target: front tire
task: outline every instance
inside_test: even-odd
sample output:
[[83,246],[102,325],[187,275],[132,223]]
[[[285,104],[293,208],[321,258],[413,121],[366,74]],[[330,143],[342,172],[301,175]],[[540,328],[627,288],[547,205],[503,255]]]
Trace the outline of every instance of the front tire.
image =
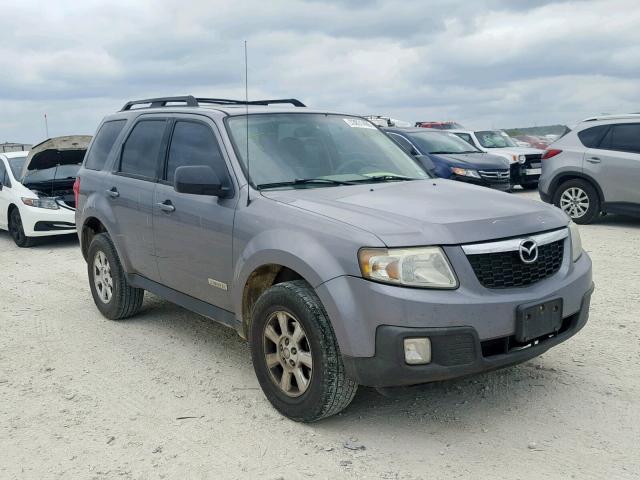
[[10,234],[14,241],[17,246],[21,248],[26,248],[31,247],[35,242],[35,238],[26,236],[24,230],[20,213],[17,208],[13,208],[10,214],[9,219],[9,230]]
[[257,378],[266,397],[281,414],[295,421],[304,422],[313,422],[338,413],[349,405],[356,393],[357,385],[346,373],[333,329],[322,304],[312,288],[302,279],[278,284],[270,288],[259,297],[253,310],[250,332],[250,344],[253,363]]
[[554,197],[554,205],[562,209],[576,224],[588,224],[594,221],[600,215],[600,200],[597,192],[591,184],[581,179],[574,179],[563,183],[558,188]]
[[116,320],[127,318],[135,314],[140,310],[144,296],[144,290],[130,286],[114,246],[108,234],[103,233],[97,235],[92,239],[87,255],[88,274],[91,291],[95,304],[102,314],[109,319]]

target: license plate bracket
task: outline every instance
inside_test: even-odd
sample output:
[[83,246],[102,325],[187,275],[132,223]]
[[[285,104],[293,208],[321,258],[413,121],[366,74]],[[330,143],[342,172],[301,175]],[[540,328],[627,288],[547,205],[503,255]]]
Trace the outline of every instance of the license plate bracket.
[[518,342],[528,342],[533,339],[556,332],[561,328],[562,322],[562,310],[563,302],[562,298],[555,299],[540,303],[521,305],[517,307],[516,320],[516,330],[515,337]]

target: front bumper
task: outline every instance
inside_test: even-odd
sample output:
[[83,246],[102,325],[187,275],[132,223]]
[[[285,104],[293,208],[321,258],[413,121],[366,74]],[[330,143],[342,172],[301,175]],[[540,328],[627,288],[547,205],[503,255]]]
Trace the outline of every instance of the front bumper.
[[75,210],[61,207],[59,210],[51,210],[26,206],[19,207],[25,235],[29,237],[35,237],[57,235],[76,233],[75,220]]
[[509,191],[511,188],[511,182],[509,178],[505,179],[495,179],[479,178],[481,179],[465,176],[453,175],[448,179],[459,181],[466,183],[487,187],[495,189],[502,191]]
[[[362,358],[342,356],[347,371],[359,384],[376,387],[387,387],[418,384],[449,379],[492,370],[520,363],[538,356],[574,335],[585,325],[588,319],[590,299],[594,286],[582,297],[580,309],[575,313],[563,319],[562,326],[556,335],[535,340],[528,344],[519,344],[513,336],[501,337],[482,342],[475,328],[465,326],[441,328],[410,328],[385,325],[378,327],[376,334],[376,354],[372,357]],[[432,361],[426,365],[409,365],[405,363],[403,344],[404,338],[429,337],[431,341]]]

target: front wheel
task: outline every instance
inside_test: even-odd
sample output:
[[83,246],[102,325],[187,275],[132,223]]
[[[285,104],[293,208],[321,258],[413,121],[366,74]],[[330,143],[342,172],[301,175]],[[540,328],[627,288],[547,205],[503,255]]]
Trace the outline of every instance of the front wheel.
[[144,290],[130,286],[127,280],[116,250],[108,234],[103,233],[95,236],[92,240],[88,250],[88,274],[91,292],[97,307],[104,316],[113,320],[123,319],[131,316],[138,312],[143,302]]
[[582,224],[588,224],[595,220],[600,213],[600,202],[598,194],[593,186],[589,183],[581,179],[574,179],[566,182],[559,186],[554,197],[554,204],[565,212],[575,223]]
[[9,230],[10,234],[14,241],[17,246],[21,248],[26,248],[31,247],[34,243],[34,238],[26,236],[23,225],[20,213],[17,208],[13,208],[9,217]]
[[323,306],[312,288],[301,279],[275,285],[262,294],[254,306],[250,334],[250,342],[253,364],[260,385],[267,398],[280,413],[294,421],[311,422],[336,414],[348,406],[356,394],[357,383],[346,374],[334,332]]

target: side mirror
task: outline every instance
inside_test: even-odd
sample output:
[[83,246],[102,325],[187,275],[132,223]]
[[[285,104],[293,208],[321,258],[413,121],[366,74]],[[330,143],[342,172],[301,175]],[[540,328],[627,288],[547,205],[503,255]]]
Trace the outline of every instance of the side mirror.
[[229,192],[228,188],[223,187],[219,178],[213,169],[209,166],[183,166],[177,168],[174,175],[174,188],[176,192],[198,195],[217,196],[215,197],[225,198]]
[[427,172],[435,175],[435,165],[430,157],[426,155],[415,155],[414,157]]

